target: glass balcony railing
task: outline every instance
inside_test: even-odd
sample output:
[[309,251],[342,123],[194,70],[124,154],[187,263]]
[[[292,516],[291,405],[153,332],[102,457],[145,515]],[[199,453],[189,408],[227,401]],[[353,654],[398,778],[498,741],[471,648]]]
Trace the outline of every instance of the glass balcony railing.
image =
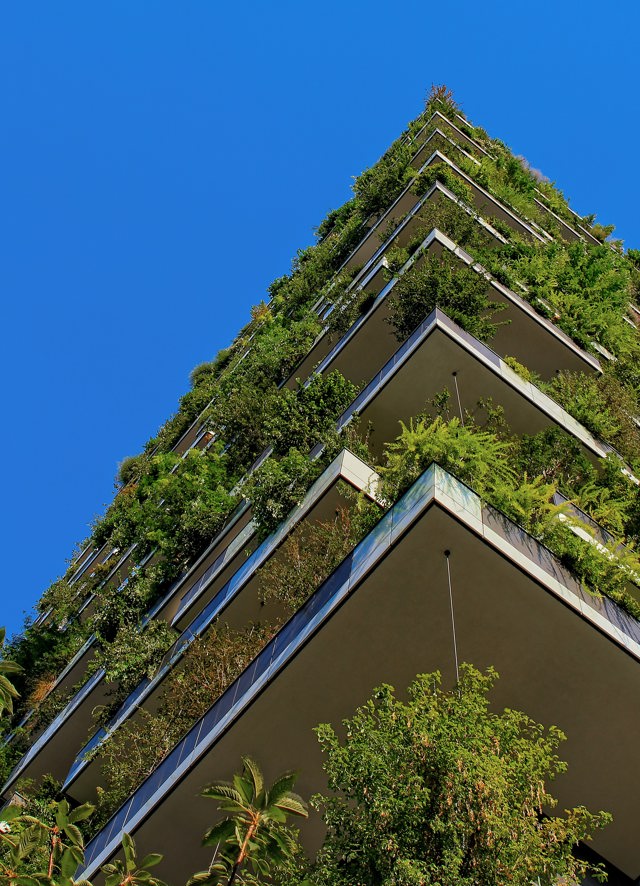
[[[260,568],[273,554],[285,538],[344,473],[343,466],[346,451],[342,451],[310,488],[301,504],[282,522],[276,531],[263,541],[183,631],[180,636],[166,654],[162,664],[151,680],[145,678],[127,698],[100,737],[94,736],[78,755],[67,777],[64,787],[68,786],[82,770],[88,761],[88,754],[108,734],[112,732],[135,711],[139,704],[155,690],[196,638],[205,633],[222,612],[256,574]],[[210,568],[211,576],[203,575],[193,588],[194,593],[202,581],[211,582],[216,561]],[[251,523],[244,530],[248,537],[255,532]],[[346,453],[357,463],[364,465],[350,453]],[[371,476],[376,476],[368,466],[364,466]],[[181,611],[185,611],[187,607],[184,602]],[[217,560],[226,556],[224,551]],[[178,620],[180,611],[173,621]]]
[[215,578],[222,570],[246,545],[256,532],[252,522],[245,526],[231,543],[220,554],[200,578],[191,585],[181,598],[177,612],[172,620],[172,624],[178,623],[193,601],[202,595]]
[[23,756],[10,774],[2,790],[3,794],[8,788],[15,781],[64,723],[82,703],[104,676],[104,669],[99,669],[81,688],[51,722]]
[[[166,789],[187,761],[197,757],[226,724],[242,709],[261,685],[282,666],[287,656],[312,630],[316,622],[322,618],[327,607],[348,591],[350,580],[361,575],[379,554],[381,549],[389,546],[392,529],[397,526],[397,512],[395,508],[384,516],[379,524],[347,557],[336,571],[287,623],[212,707],[195,725],[85,849],[85,872],[102,863],[105,850],[109,851],[109,845],[119,843],[120,835],[130,822],[151,805],[151,799],[157,791]],[[433,483],[432,477],[425,480],[426,486]]]
[[492,545],[520,569],[525,568],[536,585],[540,580],[540,570],[548,576],[548,585],[566,603],[568,593],[573,595],[572,607],[580,617],[606,624],[609,635],[617,642],[621,631],[640,655],[640,624],[609,599],[588,602],[570,589],[571,577],[551,552],[496,510],[484,504],[476,493],[436,464],[432,464],[271,640],[244,671],[192,728],[87,846],[82,876],[91,877],[118,847],[123,832],[132,833],[206,753],[255,698],[338,608],[432,504],[436,503],[475,535],[490,531]]

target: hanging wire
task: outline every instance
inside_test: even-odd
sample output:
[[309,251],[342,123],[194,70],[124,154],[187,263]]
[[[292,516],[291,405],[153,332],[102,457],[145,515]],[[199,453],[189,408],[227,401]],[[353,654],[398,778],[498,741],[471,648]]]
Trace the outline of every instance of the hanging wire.
[[457,373],[455,370],[452,374],[454,381],[456,394],[460,415],[461,422],[461,426],[464,427],[464,416],[462,408],[457,378]]
[[458,655],[456,633],[454,610],[452,588],[450,564],[450,556],[451,552],[445,549],[444,554],[446,560],[447,568],[448,585],[450,605],[452,629],[454,655],[456,678],[456,683],[459,683],[459,672]]

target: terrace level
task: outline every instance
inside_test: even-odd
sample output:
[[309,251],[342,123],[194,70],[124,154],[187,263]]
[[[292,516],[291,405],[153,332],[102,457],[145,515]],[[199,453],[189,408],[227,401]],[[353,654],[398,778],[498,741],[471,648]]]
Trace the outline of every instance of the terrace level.
[[[142,853],[166,846],[180,846],[181,852],[169,853],[158,874],[176,882],[210,860],[199,837],[212,822],[211,802],[196,799],[203,785],[237,771],[240,754],[250,753],[262,761],[268,779],[289,766],[300,770],[299,791],[306,796],[325,787],[321,756],[312,728],[319,722],[340,723],[382,682],[405,687],[417,673],[440,669],[446,687],[455,677],[445,551],[449,550],[459,656],[481,668],[494,665],[501,675],[493,695],[494,706],[521,708],[538,721],[559,726],[569,737],[561,752],[570,767],[553,786],[561,808],[580,804],[613,812],[613,824],[597,835],[592,847],[631,880],[640,875],[639,810],[640,768],[634,765],[640,717],[640,625],[610,600],[590,597],[548,550],[438,466],[432,465],[289,621],[88,846],[83,876],[92,877],[117,850],[123,831],[133,833]],[[322,822],[313,814],[301,830],[308,849],[313,850],[322,838]]]

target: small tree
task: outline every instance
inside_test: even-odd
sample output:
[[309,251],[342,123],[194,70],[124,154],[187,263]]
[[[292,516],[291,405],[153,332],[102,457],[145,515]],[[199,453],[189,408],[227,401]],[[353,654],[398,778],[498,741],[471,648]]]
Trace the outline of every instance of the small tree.
[[134,839],[125,832],[122,837],[122,844],[124,860],[117,859],[113,862],[102,866],[101,870],[105,878],[105,886],[165,886],[164,882],[150,873],[151,869],[162,861],[163,855],[156,853],[151,853],[138,860]]
[[[259,766],[251,757],[242,757],[243,772],[235,775],[232,782],[222,782],[206,788],[201,795],[218,801],[220,809],[229,814],[205,834],[203,845],[217,847],[214,859],[208,870],[195,875],[188,883],[233,886],[239,876],[246,859],[250,861],[254,872],[262,876],[269,875],[273,866],[285,866],[296,852],[297,845],[293,836],[284,826],[289,815],[307,817],[308,813],[305,802],[291,790],[297,778],[296,774],[288,772],[281,776],[267,789]],[[257,882],[251,875],[244,883]]]
[[36,886],[41,883],[48,884],[59,884],[72,882],[73,871],[84,862],[84,839],[78,824],[90,817],[94,810],[92,804],[86,803],[71,810],[67,800],[61,800],[55,805],[51,820],[43,820],[26,812],[19,805],[10,805],[2,811],[3,820],[0,824],[0,878],[10,886]]
[[487,695],[497,676],[493,670],[483,674],[468,665],[463,667],[460,682],[450,693],[440,689],[440,673],[419,676],[409,688],[407,703],[398,700],[390,686],[384,686],[345,723],[346,736],[343,742],[328,724],[316,730],[326,758],[325,768],[333,795],[315,797],[313,803],[322,807],[329,832],[316,864],[313,882],[325,886],[371,886],[382,883],[403,886],[494,886],[508,882],[512,886],[550,886],[565,877],[568,882],[580,881],[587,871],[587,864],[575,858],[572,849],[610,819],[606,813],[592,814],[582,807],[568,810],[563,818],[542,814],[556,806],[546,784],[567,767],[555,754],[563,735],[557,728],[546,729],[522,713],[508,709],[499,714],[490,711]]

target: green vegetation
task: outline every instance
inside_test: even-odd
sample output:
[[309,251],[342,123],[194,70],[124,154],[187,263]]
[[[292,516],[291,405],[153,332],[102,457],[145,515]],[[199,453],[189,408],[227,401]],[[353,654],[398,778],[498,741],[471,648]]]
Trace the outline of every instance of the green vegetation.
[[518,292],[522,291],[536,309],[546,314],[582,347],[594,351],[594,342],[605,348],[616,358],[609,371],[627,385],[636,400],[640,391],[640,376],[638,368],[640,355],[640,340],[637,330],[628,318],[629,303],[637,300],[640,277],[636,268],[627,258],[607,245],[589,245],[583,242],[534,244],[513,233],[508,244],[483,251],[477,256],[496,279]]
[[438,307],[463,328],[481,340],[490,340],[495,334],[497,327],[492,317],[504,306],[489,301],[485,279],[450,253],[445,251],[442,256],[427,256],[416,266],[399,278],[392,292],[389,309],[389,320],[399,341],[404,341],[413,330],[434,308]]
[[243,629],[235,630],[224,624],[219,624],[191,644],[179,665],[168,676],[163,686],[157,709],[152,713],[142,708],[132,718],[121,725],[106,742],[97,749],[102,767],[102,787],[97,794],[98,812],[92,823],[93,828],[99,828],[121,804],[144,780],[172,749],[178,741],[242,672],[277,629],[278,625],[252,624]]
[[340,507],[333,519],[316,523],[303,522],[284,542],[277,557],[270,558],[260,571],[260,596],[266,602],[274,601],[283,605],[293,614],[308,597],[337,567],[371,526],[378,520],[381,513],[379,506],[359,498],[350,508]]
[[[224,782],[208,786],[201,796],[218,801],[219,809],[228,815],[207,831],[202,845],[216,847],[216,857],[209,869],[196,875],[189,881],[189,885],[202,884],[213,886],[222,882],[230,886],[236,883],[257,883],[293,865],[298,847],[294,836],[286,826],[288,816],[308,817],[307,804],[292,790],[297,778],[296,773],[283,773],[269,788],[265,784],[264,777],[258,764],[251,757],[242,757],[243,770],[241,775],[234,776],[233,782]],[[243,876],[245,863],[251,867],[253,876],[248,879]]]
[[[395,501],[432,462],[438,463],[472,488],[482,499],[500,510],[551,549],[593,594],[610,596],[636,618],[640,618],[640,605],[626,586],[629,579],[640,582],[640,561],[633,549],[640,539],[637,534],[637,490],[613,461],[599,476],[569,436],[553,429],[532,436],[512,437],[499,412],[493,419],[500,430],[481,429],[468,415],[464,426],[457,417],[447,420],[441,415],[419,417],[403,428],[397,440],[387,445],[385,464],[379,468],[383,481],[380,493],[390,501]],[[562,509],[552,503],[555,491],[561,492],[603,523],[614,536],[605,553],[574,533],[571,527],[575,524],[592,533],[590,526],[564,512],[562,521],[557,518]],[[623,554],[619,549],[621,543],[627,546]]]
[[[397,699],[391,686],[382,686],[344,725],[344,740],[327,723],[317,727],[330,793],[312,798],[315,808],[322,809],[328,833],[314,862],[304,859],[297,833],[287,825],[288,816],[308,817],[306,802],[292,791],[297,774],[284,773],[267,789],[260,766],[250,757],[242,757],[243,770],[230,781],[207,786],[201,796],[215,800],[225,816],[206,832],[202,843],[215,849],[208,869],[193,875],[186,886],[257,886],[264,881],[301,886],[388,882],[419,886],[444,882],[463,885],[500,882],[554,884],[562,879],[577,880],[590,873],[600,879],[604,871],[574,857],[574,846],[611,821],[608,813],[592,813],[582,806],[566,811],[562,819],[548,814],[556,804],[547,784],[567,768],[555,753],[564,736],[554,727],[546,729],[519,711],[507,709],[500,714],[489,711],[488,694],[497,676],[491,669],[485,675],[464,664],[461,678],[451,692],[441,690],[439,672],[419,676],[409,688],[407,702]],[[55,802],[44,790],[25,804],[5,807],[0,825],[0,873],[8,886],[92,886],[88,881],[74,881],[75,870],[84,863],[84,837],[80,825],[92,816],[95,807],[87,803],[71,809],[66,800]],[[139,859],[134,840],[125,832],[122,837],[122,855],[100,868],[107,886],[166,886],[151,872],[164,858],[156,852]],[[351,535],[351,521],[343,519],[343,538]],[[16,690],[5,677],[9,703]]]
[[378,688],[370,700],[345,722],[339,736],[329,724],[316,730],[326,758],[325,767],[331,794],[314,797],[313,804],[322,810],[329,831],[310,876],[311,883],[326,886],[385,883],[425,886],[445,883],[451,886],[505,883],[542,886],[582,880],[590,866],[574,857],[572,848],[610,820],[610,816],[576,807],[561,817],[541,814],[557,805],[548,785],[566,768],[556,754],[564,735],[555,728],[546,729],[516,709],[492,713],[487,696],[497,676],[492,670],[485,674],[463,665],[460,682],[450,691],[442,690],[439,672],[419,676],[408,689],[408,701],[398,699],[389,685]]
[[[42,805],[38,815],[29,814],[19,805],[10,805],[3,810],[3,820],[0,824],[0,876],[5,886],[91,886],[88,880],[74,880],[77,868],[84,862],[84,839],[81,826],[93,813],[93,807],[87,803],[72,809],[64,799],[57,803],[51,801]],[[163,859],[162,855],[153,852],[139,861],[133,839],[127,833],[122,836],[123,861],[119,859],[100,868],[106,886],[167,886],[149,872]]]
[[5,712],[12,713],[14,699],[18,696],[18,692],[8,675],[14,675],[20,673],[21,670],[20,665],[13,661],[5,658],[2,654],[5,641],[5,628],[0,628],[0,661],[0,716]]
[[[575,439],[555,429],[514,438],[497,404],[481,404],[475,417],[450,418],[444,394],[429,412],[417,416],[385,450],[380,494],[390,506],[434,460],[550,548],[592,593],[608,595],[639,619],[640,607],[628,587],[639,575],[640,497],[627,469],[640,473],[639,393],[640,339],[628,307],[640,298],[640,253],[613,242],[564,241],[566,231],[545,206],[575,229],[577,223],[562,194],[498,141],[461,120],[449,91],[435,88],[423,112],[371,169],[356,178],[353,198],[319,225],[315,244],[297,253],[290,273],[275,281],[231,346],[191,372],[191,387],[176,412],[142,451],[119,464],[114,502],[94,524],[90,544],[114,552],[75,582],[73,566],[46,591],[37,607],[41,617],[8,645],[9,662],[0,662],[0,704],[8,731],[32,708],[35,712],[0,754],[0,776],[7,774],[36,732],[58,713],[77,689],[56,689],[55,678],[90,636],[95,636],[92,660],[81,681],[103,666],[112,695],[99,717],[104,723],[143,676],[152,677],[177,636],[164,619],[146,619],[147,613],[191,567],[244,499],[250,501],[259,540],[275,530],[343,445],[371,463],[367,443],[351,425],[338,437],[334,423],[358,394],[356,385],[337,371],[294,382],[297,368],[325,327],[333,338],[341,335],[370,307],[377,293],[350,288],[359,267],[341,267],[352,250],[405,188],[422,197],[439,181],[457,200],[433,193],[412,220],[410,236],[397,237],[398,217],[379,225],[390,279],[397,278],[388,298],[388,321],[400,342],[437,306],[473,336],[491,343],[501,319],[485,273],[517,292],[605,365],[599,377],[564,370],[547,383],[513,359],[507,361],[517,373],[549,394],[590,431],[620,452],[593,466]],[[99,827],[241,672],[293,612],[324,581],[379,517],[380,507],[357,498],[328,521],[300,525],[259,572],[260,598],[278,615],[238,627],[219,622],[191,644],[165,678],[154,712],[141,709],[98,748],[103,781],[93,825]],[[400,883],[493,882],[510,858],[507,848],[492,861],[470,855],[451,830],[452,820],[430,836],[437,869],[410,844],[416,823],[389,839],[393,850],[385,855],[373,839],[371,813],[337,800],[326,801],[330,835],[314,875],[325,883],[360,882],[361,864]],[[535,829],[529,807],[514,845],[531,852],[530,879],[574,874],[563,848],[569,837],[600,822],[587,814]],[[448,134],[430,141],[467,176],[550,237],[519,234],[445,162],[433,163],[421,171],[413,166],[417,149],[439,126]],[[347,753],[325,729],[332,782],[350,801],[363,801],[357,765],[345,780]],[[604,549],[575,535],[576,516],[552,503],[559,491],[613,536]],[[127,842],[124,867],[108,872],[108,886],[118,886],[122,878],[149,883],[148,866]],[[467,671],[459,696],[481,719],[490,679]],[[475,269],[448,252],[421,253],[421,244],[436,226],[476,261]],[[555,774],[555,732],[540,738],[537,773]],[[471,811],[503,849],[484,803],[463,809],[461,834],[469,832]],[[52,860],[56,882],[73,883],[66,846]],[[485,150],[455,143],[459,136],[441,120],[423,127],[436,109]],[[343,870],[337,862],[349,840],[363,837],[367,858],[356,853]],[[264,873],[259,850],[252,866],[236,868],[237,882],[254,882]],[[427,693],[432,717],[454,702],[436,687]],[[612,232],[590,218],[581,221],[601,241]],[[334,308],[326,326],[312,308],[319,301]],[[530,737],[536,727],[517,716],[511,726]],[[387,688],[380,697],[389,710],[400,711],[399,703]],[[546,868],[540,865],[553,835],[558,850]],[[199,874],[198,882],[217,883],[222,867]],[[401,803],[381,829],[409,816]],[[449,786],[456,810],[462,788],[455,774]],[[501,235],[497,238],[477,222],[480,215]],[[513,793],[515,816],[522,812],[522,798]],[[133,546],[130,561],[115,569],[118,560]],[[373,700],[366,716],[383,716]],[[308,454],[318,443],[322,452],[312,461]],[[4,673],[15,675],[15,688],[5,682]],[[44,851],[38,840],[28,853]],[[471,765],[470,776],[485,778]]]
[[[279,617],[263,623],[250,623],[242,628],[232,628],[221,620],[191,643],[179,662],[171,671],[163,683],[156,709],[152,714],[143,708],[116,730],[94,752],[100,759],[103,786],[98,793],[98,812],[93,821],[94,828],[102,825],[118,807],[144,780],[172,749],[179,740],[237,678],[288,618],[331,573],[380,516],[379,506],[349,492],[344,483],[344,495],[353,499],[349,506],[340,508],[334,519],[315,523],[303,522],[287,539],[276,554],[259,569],[259,596],[262,601],[277,605]],[[114,704],[101,716],[113,711]]]

